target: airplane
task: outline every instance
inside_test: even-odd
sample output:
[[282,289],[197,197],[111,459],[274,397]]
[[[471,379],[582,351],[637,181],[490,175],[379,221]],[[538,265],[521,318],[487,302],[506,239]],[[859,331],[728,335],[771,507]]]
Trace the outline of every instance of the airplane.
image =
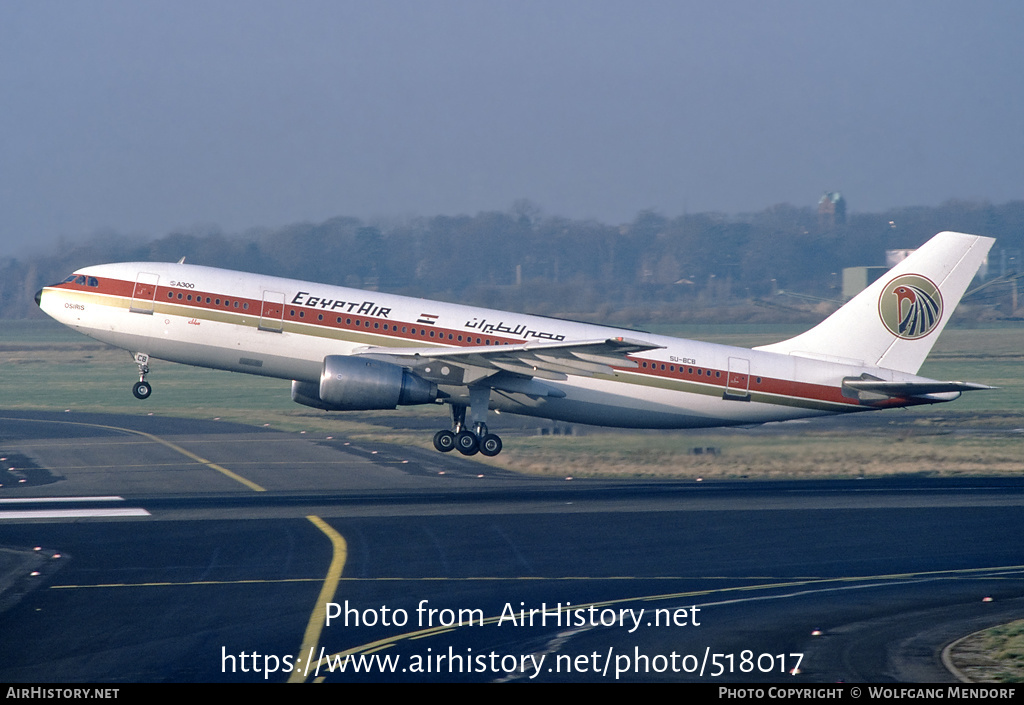
[[495,456],[502,451],[502,440],[486,426],[489,410],[612,427],[669,429],[756,425],[769,422],[952,401],[967,391],[992,389],[984,384],[926,379],[916,374],[992,246],[994,238],[952,232],[938,234],[814,328],[789,340],[747,349],[538,316],[520,314],[188,264],[141,262],[89,266],[36,293],[36,302],[49,316],[91,337],[131,352],[140,375],[132,391],[139,400],[150,397],[149,361],[155,359],[290,380],[293,401],[330,412],[394,409],[401,405],[449,404],[452,428],[439,430],[432,439],[436,450]]

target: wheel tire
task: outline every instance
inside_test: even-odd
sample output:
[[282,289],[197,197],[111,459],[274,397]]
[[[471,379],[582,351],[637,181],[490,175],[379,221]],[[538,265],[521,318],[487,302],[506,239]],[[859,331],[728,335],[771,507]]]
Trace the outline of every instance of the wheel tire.
[[456,436],[455,441],[456,447],[461,454],[468,456],[474,455],[478,452],[479,448],[478,440],[474,434],[468,431],[462,431]]
[[455,448],[455,434],[447,430],[441,430],[436,433],[433,438],[433,444],[436,450],[443,453],[449,452]]
[[498,455],[502,449],[502,441],[497,435],[489,434],[483,437],[479,443],[479,449],[482,454],[486,456],[491,457]]
[[140,400],[146,399],[151,395],[152,389],[149,383],[141,381],[136,383],[133,388],[133,395]]

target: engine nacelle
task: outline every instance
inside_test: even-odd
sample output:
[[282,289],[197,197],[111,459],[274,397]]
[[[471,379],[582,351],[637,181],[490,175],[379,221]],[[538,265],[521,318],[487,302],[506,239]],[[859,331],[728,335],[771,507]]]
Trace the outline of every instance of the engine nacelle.
[[319,387],[311,383],[292,381],[292,399],[301,404],[326,410],[380,410],[393,409],[397,406],[431,403],[438,398],[437,385],[407,371],[399,365],[361,357],[333,355],[324,358]]
[[304,405],[324,410],[332,410],[330,407],[320,400],[318,384],[293,380],[291,386],[291,397],[294,402]]

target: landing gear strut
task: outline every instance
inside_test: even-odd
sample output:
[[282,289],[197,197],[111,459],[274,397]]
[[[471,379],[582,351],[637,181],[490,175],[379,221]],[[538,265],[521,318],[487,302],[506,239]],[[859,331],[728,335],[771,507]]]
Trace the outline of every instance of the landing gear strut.
[[151,385],[146,380],[146,376],[149,371],[148,362],[149,358],[148,354],[142,353],[136,353],[133,357],[139,369],[139,382],[135,383],[133,390],[133,395],[140,400],[146,399],[151,395],[152,389]]
[[437,432],[433,439],[434,447],[441,452],[448,452],[455,449],[467,457],[479,452],[486,456],[493,457],[500,453],[502,448],[502,441],[497,435],[489,433],[485,422],[489,401],[490,389],[485,387],[470,387],[471,422],[467,425],[466,418],[467,405],[461,404],[452,404],[452,430],[442,430]]

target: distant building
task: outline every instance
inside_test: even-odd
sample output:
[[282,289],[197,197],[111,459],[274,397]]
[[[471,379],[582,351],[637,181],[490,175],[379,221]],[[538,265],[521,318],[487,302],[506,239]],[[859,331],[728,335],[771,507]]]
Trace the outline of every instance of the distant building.
[[888,271],[889,267],[883,266],[862,266],[854,267],[844,268],[842,274],[842,295],[844,300],[849,300],[882,276]]
[[839,192],[825,192],[819,200],[818,209],[819,223],[822,228],[832,228],[836,226],[845,224],[846,218],[846,204],[845,200]]

